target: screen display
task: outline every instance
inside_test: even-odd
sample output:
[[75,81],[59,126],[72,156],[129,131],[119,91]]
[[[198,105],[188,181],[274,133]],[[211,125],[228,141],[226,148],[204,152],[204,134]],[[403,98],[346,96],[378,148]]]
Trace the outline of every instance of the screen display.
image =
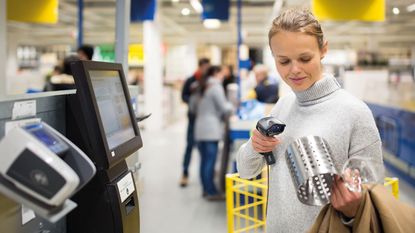
[[50,132],[40,124],[32,124],[34,125],[29,125],[24,127],[24,129],[35,137],[52,151],[56,154],[60,155],[67,151],[69,149],[68,145]]
[[111,150],[123,143],[135,137],[135,134],[131,119],[120,76],[118,71],[89,71],[91,82],[98,106],[99,112],[105,133],[109,149]]

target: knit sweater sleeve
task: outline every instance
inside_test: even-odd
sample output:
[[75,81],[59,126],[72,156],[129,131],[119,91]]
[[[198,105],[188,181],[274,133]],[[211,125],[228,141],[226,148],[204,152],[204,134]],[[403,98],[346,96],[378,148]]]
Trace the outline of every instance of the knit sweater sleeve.
[[237,169],[241,178],[248,179],[253,178],[260,174],[265,164],[264,156],[260,154],[254,150],[252,145],[251,138],[249,141],[241,146],[239,150],[236,158],[237,162]]
[[[253,178],[260,174],[262,170],[265,165],[265,161],[264,156],[259,153],[255,151],[252,145],[251,139],[241,146],[236,157],[237,164],[237,168],[240,176],[242,178],[248,179]],[[278,115],[283,105],[290,101],[287,99],[291,99],[295,96],[291,95],[280,99],[274,106],[271,111],[271,115],[278,118]]]
[[370,110],[366,104],[362,103],[361,107],[358,114],[355,114],[355,117],[350,139],[349,152],[349,158],[356,156],[363,157],[367,157],[372,159],[376,161],[378,165],[376,168],[380,177],[383,177],[384,172],[383,167],[382,149],[381,140],[373,116]]

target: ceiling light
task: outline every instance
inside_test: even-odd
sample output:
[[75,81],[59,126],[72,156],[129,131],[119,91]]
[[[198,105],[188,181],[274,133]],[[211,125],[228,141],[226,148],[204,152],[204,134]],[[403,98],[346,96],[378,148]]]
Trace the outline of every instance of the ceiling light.
[[188,8],[184,8],[181,10],[181,14],[184,16],[188,16],[190,14],[190,10]]
[[199,0],[190,0],[190,3],[191,5],[198,14],[199,12],[199,14],[203,12],[203,7]]
[[393,14],[398,15],[400,12],[399,8],[395,7],[392,9]]
[[170,0],[174,3],[177,3],[181,0]]
[[205,19],[203,22],[204,27],[208,29],[216,29],[220,27],[221,25],[221,24],[220,20],[216,19]]
[[412,12],[415,11],[415,3],[413,4],[412,4],[408,6],[406,7],[408,8],[406,8],[408,12]]

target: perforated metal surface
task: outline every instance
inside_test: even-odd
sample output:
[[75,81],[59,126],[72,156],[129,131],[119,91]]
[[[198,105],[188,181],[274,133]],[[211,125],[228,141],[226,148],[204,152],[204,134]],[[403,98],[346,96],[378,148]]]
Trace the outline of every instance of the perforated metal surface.
[[330,189],[334,176],[337,172],[332,161],[330,148],[323,138],[316,136],[306,136],[308,137],[303,137],[296,140],[290,144],[286,152],[286,161],[290,171],[293,182],[297,191],[297,198],[303,203],[309,205],[323,205],[328,203],[331,194]]

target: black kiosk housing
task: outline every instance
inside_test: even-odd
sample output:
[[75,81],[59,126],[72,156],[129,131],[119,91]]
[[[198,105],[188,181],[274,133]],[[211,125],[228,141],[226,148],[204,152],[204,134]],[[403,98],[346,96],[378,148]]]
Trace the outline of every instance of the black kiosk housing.
[[130,96],[121,64],[89,61],[75,61],[71,66],[77,90],[76,95],[67,96],[67,137],[84,151],[95,164],[97,171],[95,177],[72,199],[79,205],[67,218],[67,233],[139,233],[139,208],[135,184],[132,174],[128,169],[125,159],[127,157],[142,147],[142,141],[130,100]]

